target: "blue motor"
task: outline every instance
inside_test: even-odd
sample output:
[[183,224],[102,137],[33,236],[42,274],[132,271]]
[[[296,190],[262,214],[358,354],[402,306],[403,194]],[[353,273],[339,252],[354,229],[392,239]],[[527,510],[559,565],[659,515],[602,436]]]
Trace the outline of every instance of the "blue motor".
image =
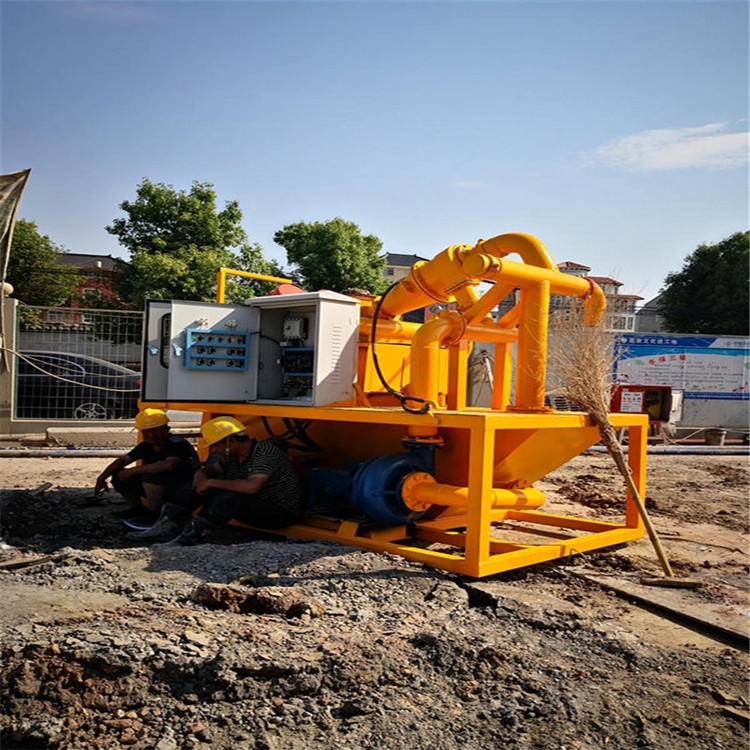
[[401,501],[401,483],[406,476],[417,471],[424,472],[428,468],[414,455],[409,453],[380,456],[362,463],[352,478],[350,502],[370,519],[378,523],[390,526],[398,526],[418,519],[425,511],[412,511]]
[[401,499],[401,489],[404,478],[415,472],[434,473],[432,449],[418,448],[406,453],[384,455],[362,462],[350,463],[336,470],[320,469],[312,471],[309,476],[309,510],[313,512],[332,511],[337,498],[344,499],[374,522],[388,526],[398,526],[417,520],[425,511],[415,511],[407,507]]

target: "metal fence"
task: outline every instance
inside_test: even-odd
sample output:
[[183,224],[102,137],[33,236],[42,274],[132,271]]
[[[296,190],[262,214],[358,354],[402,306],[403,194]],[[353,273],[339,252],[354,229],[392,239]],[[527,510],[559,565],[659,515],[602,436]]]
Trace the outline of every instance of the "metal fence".
[[19,419],[131,419],[137,411],[137,402],[140,392],[141,352],[143,313],[139,312],[23,306],[18,308],[16,338],[14,416]]

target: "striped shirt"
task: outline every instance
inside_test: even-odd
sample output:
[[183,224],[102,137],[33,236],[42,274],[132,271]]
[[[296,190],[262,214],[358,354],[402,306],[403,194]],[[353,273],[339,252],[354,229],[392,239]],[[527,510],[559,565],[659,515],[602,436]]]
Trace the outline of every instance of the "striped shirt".
[[270,441],[261,441],[256,443],[245,461],[241,462],[234,456],[230,456],[226,463],[226,470],[222,478],[230,480],[245,479],[252,475],[264,475],[268,477],[260,489],[255,495],[258,499],[277,505],[297,517],[303,516],[302,491],[300,480],[285,453]]

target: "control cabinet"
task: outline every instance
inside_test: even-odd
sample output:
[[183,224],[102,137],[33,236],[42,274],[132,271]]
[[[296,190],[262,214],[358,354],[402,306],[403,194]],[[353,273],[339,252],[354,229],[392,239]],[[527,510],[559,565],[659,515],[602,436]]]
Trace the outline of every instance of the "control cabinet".
[[256,298],[243,305],[179,301],[148,301],[144,345],[143,397],[145,401],[252,403],[291,403],[316,406],[351,399],[356,375],[359,305],[355,299],[331,292],[318,292]]
[[259,312],[260,329],[257,401],[265,403],[288,403],[322,405],[353,398],[357,372],[357,349],[359,318],[359,305],[356,299],[328,291],[274,296],[252,299],[249,304]]

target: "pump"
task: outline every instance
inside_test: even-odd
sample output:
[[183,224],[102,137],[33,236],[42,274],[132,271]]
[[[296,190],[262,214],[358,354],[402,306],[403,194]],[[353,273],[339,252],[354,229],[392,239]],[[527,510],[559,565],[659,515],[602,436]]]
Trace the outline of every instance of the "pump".
[[[238,418],[252,436],[284,443],[307,484],[307,518],[284,531],[293,537],[326,540],[395,554],[438,568],[478,577],[627,542],[644,535],[637,507],[624,486],[620,520],[566,517],[542,512],[546,497],[533,484],[598,441],[598,430],[583,412],[559,411],[545,404],[548,323],[551,294],[579,300],[587,323],[597,326],[606,308],[602,289],[587,279],[561,273],[543,243],[529,235],[511,232],[469,245],[454,245],[413,266],[409,275],[380,296],[352,296],[323,291],[256,298],[241,306],[216,303],[149,301],[144,354],[143,406],[201,412],[203,421],[225,413]],[[474,343],[494,345],[493,388],[489,409],[467,404],[467,374],[470,350]],[[639,492],[644,497],[648,414],[612,413],[609,418],[615,428],[629,428],[629,468]],[[440,310],[423,323],[405,321],[406,314],[435,305]],[[496,321],[491,312],[512,293],[514,305]],[[221,270],[218,287],[223,291],[226,269]]]

